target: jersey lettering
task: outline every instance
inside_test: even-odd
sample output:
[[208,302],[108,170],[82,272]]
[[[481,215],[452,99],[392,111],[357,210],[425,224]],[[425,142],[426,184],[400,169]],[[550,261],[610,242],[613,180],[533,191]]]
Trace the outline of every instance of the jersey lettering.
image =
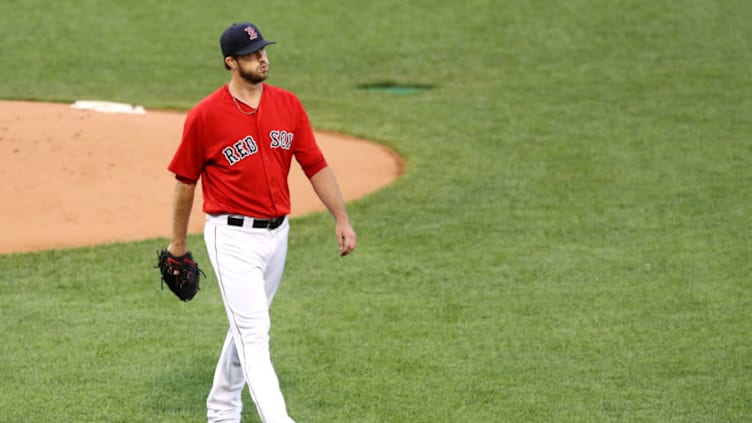
[[240,159],[235,155],[235,150],[231,147],[225,147],[227,148],[223,149],[223,153],[230,166],[232,166],[237,163]]
[[273,130],[269,134],[272,141],[270,147],[273,148],[281,148],[286,150],[290,150],[294,137],[294,133],[288,133],[287,131]]
[[246,136],[246,137],[236,142],[231,146],[226,147],[222,151],[225,158],[230,166],[233,166],[240,161],[254,154],[259,150],[256,143],[252,136]]

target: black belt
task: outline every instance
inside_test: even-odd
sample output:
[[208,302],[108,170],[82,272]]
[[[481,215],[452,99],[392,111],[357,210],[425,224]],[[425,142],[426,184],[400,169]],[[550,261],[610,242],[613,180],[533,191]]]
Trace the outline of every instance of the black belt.
[[[266,219],[253,219],[252,227],[260,229],[275,229],[281,225],[284,221],[286,216],[281,216],[276,218]],[[234,226],[243,227],[245,219],[245,217],[241,216],[227,216],[227,225]]]

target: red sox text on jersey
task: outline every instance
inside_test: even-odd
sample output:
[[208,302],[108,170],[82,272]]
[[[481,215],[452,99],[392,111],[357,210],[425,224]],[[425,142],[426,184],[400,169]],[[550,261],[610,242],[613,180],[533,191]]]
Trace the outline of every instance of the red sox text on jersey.
[[[221,151],[231,167],[245,158],[250,156],[258,152],[258,147],[253,136],[249,135],[238,141],[231,146],[226,147]],[[274,130],[269,133],[271,141],[270,148],[281,148],[287,150],[291,148],[294,136],[294,134],[283,130]]]

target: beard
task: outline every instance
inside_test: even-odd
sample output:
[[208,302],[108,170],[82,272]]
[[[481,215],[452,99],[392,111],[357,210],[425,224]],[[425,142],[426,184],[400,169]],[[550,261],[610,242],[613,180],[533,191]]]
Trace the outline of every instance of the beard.
[[263,82],[268,77],[268,72],[264,73],[257,72],[251,71],[246,71],[241,68],[239,70],[239,74],[243,79],[252,84],[257,84]]

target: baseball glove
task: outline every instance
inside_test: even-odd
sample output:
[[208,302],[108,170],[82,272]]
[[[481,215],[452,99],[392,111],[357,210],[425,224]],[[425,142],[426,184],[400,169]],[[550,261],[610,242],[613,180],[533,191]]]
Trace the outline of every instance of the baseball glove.
[[161,283],[162,289],[166,283],[170,290],[181,300],[186,302],[190,300],[195,296],[199,289],[200,277],[205,275],[193,258],[190,252],[178,257],[170,253],[166,248],[158,252],[158,262],[155,268],[158,268],[161,274]]

